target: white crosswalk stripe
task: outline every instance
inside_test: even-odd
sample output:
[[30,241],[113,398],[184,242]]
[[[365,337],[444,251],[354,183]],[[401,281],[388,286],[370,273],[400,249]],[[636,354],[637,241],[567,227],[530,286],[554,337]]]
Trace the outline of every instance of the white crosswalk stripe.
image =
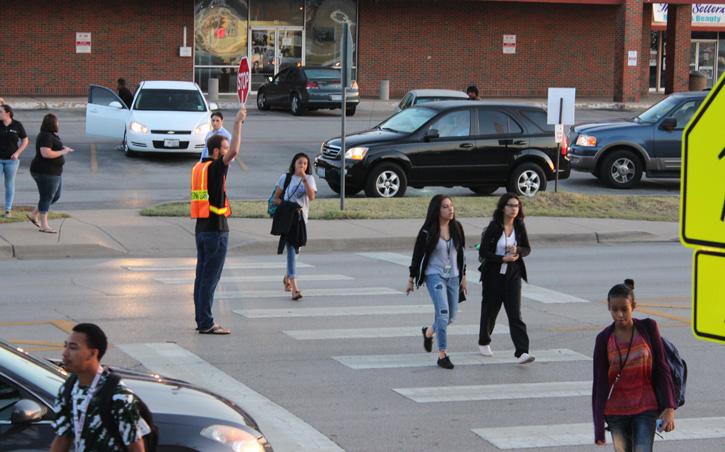
[[[414,327],[361,328],[343,329],[284,330],[283,333],[297,340],[351,339],[356,338],[385,338],[408,337],[421,337],[421,327]],[[448,326],[447,335],[477,335],[479,332],[479,325],[453,325]],[[492,334],[509,334],[509,328],[504,325],[496,325]]]
[[[572,424],[538,425],[504,427],[498,428],[478,428],[471,431],[500,449],[517,449],[593,445],[594,443],[592,423],[578,423]],[[663,438],[655,437],[655,442],[701,439],[710,439],[725,438],[725,417],[704,417],[700,418],[677,418],[675,431],[662,434]]]
[[[282,278],[276,274],[274,275],[257,275],[235,276],[225,276],[220,279],[220,283],[241,283],[264,282],[277,282],[282,283]],[[346,275],[336,274],[310,274],[296,277],[298,281],[306,282],[313,281],[348,281],[355,279]],[[185,278],[165,278],[154,278],[158,282],[170,285],[185,285],[194,283],[194,278],[189,277]]]
[[[367,287],[353,288],[347,287],[345,288],[305,288],[303,292],[305,296],[312,296],[316,297],[331,296],[341,297],[356,296],[404,295],[401,291],[394,289],[382,287]],[[281,289],[279,290],[258,290],[228,291],[220,292],[215,295],[215,299],[232,299],[243,298],[247,299],[256,298],[277,298],[281,297],[286,298],[290,297]]]
[[529,383],[515,384],[478,385],[464,386],[443,386],[412,388],[393,388],[394,391],[418,403],[466,401],[497,400],[543,398],[582,396],[591,396],[592,381],[565,381],[563,382]]
[[[342,356],[332,356],[335,360],[352,369],[373,369],[423,367],[436,366],[436,362],[429,354],[419,354],[362,355]],[[484,357],[477,352],[449,353],[450,358],[454,365],[477,365],[514,364],[516,360],[513,355],[514,351],[502,351],[496,350],[494,357]],[[568,349],[553,349],[549,350],[535,350],[531,352],[536,358],[536,363],[549,362],[580,361],[591,361],[589,357]]]
[[[248,270],[281,269],[286,269],[286,262],[243,262],[241,263],[225,263],[224,270]],[[122,266],[125,270],[133,272],[170,272],[191,271],[195,271],[197,265],[191,265],[161,266]],[[297,262],[296,265],[297,268],[312,268],[313,266],[305,263]]]
[[273,309],[245,309],[233,310],[237,314],[249,318],[321,317],[360,316],[383,315],[412,314],[431,314],[432,308],[430,304],[423,305],[394,305],[372,306],[348,306],[326,307],[308,307]]

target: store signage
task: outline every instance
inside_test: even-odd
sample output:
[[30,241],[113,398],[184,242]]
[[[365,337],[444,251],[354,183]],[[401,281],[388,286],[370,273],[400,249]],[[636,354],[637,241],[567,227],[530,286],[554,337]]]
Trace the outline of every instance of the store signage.
[[503,35],[503,54],[516,54],[516,35]]
[[91,32],[76,32],[76,37],[75,41],[76,49],[76,53],[91,53]]
[[238,71],[237,80],[237,91],[239,99],[241,105],[245,106],[249,92],[250,86],[250,69],[247,57],[246,56],[241,59]]
[[[725,29],[725,4],[692,4],[692,25],[697,26],[721,26]],[[653,4],[653,24],[667,25],[667,18],[668,4],[663,3],[659,4]]]

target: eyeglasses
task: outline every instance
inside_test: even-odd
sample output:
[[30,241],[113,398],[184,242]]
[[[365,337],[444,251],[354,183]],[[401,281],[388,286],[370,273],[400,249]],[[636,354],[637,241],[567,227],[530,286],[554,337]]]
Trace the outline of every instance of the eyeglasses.
[[506,206],[508,207],[515,208],[519,208],[520,206],[520,204],[508,204],[507,202]]

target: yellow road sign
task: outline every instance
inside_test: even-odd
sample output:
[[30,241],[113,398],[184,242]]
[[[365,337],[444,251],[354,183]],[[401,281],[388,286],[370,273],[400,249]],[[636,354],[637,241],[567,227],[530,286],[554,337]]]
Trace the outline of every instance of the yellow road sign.
[[683,132],[683,166],[681,187],[680,238],[683,244],[687,246],[703,245],[712,247],[725,248],[725,74],[708,95],[700,108]]
[[705,250],[699,250],[694,253],[693,276],[693,331],[696,336],[708,340],[725,343],[725,253]]

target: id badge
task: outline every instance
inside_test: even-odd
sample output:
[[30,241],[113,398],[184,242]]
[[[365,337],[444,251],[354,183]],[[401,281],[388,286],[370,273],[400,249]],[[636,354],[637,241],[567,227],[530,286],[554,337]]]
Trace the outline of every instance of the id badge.
[[452,266],[449,264],[444,266],[443,277],[449,277],[451,272]]
[[505,275],[506,273],[508,264],[506,263],[502,263],[501,266],[500,270],[500,274]]

